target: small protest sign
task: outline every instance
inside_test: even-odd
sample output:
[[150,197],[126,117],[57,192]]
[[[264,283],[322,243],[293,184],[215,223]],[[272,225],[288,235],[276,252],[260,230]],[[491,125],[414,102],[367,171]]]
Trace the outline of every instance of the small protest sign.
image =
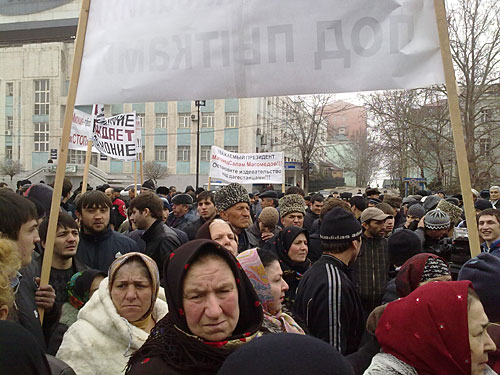
[[[76,150],[87,151],[87,144],[89,139],[92,140],[92,115],[86,113],[75,109],[73,113],[72,123],[71,126],[70,139],[68,147],[69,149]],[[94,152],[98,151],[94,148],[92,148]]]
[[229,152],[215,146],[211,146],[210,170],[209,177],[215,179],[221,179],[230,182],[237,182],[243,184],[268,183],[276,183],[281,184],[284,180],[283,170],[284,164],[284,156],[282,152],[254,153],[244,154]]
[[106,118],[96,118],[93,123],[93,139],[96,149],[101,153],[116,159],[128,161],[132,161],[137,159],[136,129],[136,113],[126,113]]

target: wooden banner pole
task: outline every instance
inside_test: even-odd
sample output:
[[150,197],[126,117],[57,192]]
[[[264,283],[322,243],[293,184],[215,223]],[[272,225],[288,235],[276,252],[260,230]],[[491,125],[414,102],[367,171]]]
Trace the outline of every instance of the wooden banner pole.
[[136,197],[137,195],[137,166],[136,161],[133,161],[134,177],[134,191]]
[[434,4],[438,30],[443,67],[444,71],[450,117],[457,160],[459,177],[463,199],[468,232],[471,256],[474,257],[480,254],[480,250],[479,235],[477,226],[476,217],[471,188],[471,184],[469,167],[462,125],[457,86],[450,47],[445,5],[443,0],[434,0]]
[[141,184],[144,183],[144,179],[143,166],[143,156],[142,151],[139,155],[140,171],[140,178]]
[[208,183],[207,190],[210,191],[211,191],[211,177],[208,177]]
[[[54,244],[62,193],[63,181],[65,175],[68,152],[68,147],[70,139],[71,126],[73,115],[82,60],[90,5],[90,0],[82,0],[78,25],[75,43],[75,49],[71,76],[65,112],[61,143],[59,155],[59,161],[57,166],[50,212],[49,223],[47,231],[46,245],[43,258],[40,286],[48,285],[52,262]],[[39,309],[40,322],[43,323],[44,313],[44,309]]]
[[87,191],[88,177],[90,167],[90,163],[92,150],[92,144],[93,144],[92,140],[88,140],[85,163],[84,170],[82,186],[81,194],[83,194]]

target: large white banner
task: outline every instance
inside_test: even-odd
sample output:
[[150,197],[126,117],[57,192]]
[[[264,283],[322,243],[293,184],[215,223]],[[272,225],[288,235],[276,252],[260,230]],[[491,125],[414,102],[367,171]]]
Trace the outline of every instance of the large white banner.
[[226,151],[213,145],[211,148],[210,168],[209,177],[216,179],[221,179],[230,182],[236,182],[242,184],[275,183],[280,184],[284,183],[284,156],[282,152],[256,153],[235,153]]
[[360,91],[386,89],[416,88],[444,82],[433,0],[245,0],[92,0],[76,104],[102,103],[127,103],[204,98],[208,99]]
[[128,161],[138,160],[136,133],[136,114],[135,113],[126,113],[106,118],[104,116],[95,118],[93,122],[93,144],[100,153],[116,159]]

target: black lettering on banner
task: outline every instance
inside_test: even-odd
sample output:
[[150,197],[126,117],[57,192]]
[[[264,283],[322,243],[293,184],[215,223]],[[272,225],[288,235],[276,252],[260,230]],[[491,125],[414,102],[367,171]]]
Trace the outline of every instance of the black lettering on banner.
[[173,36],[174,43],[178,49],[178,53],[174,61],[172,68],[173,70],[177,70],[181,68],[181,63],[184,59],[184,64],[183,69],[192,69],[192,53],[191,46],[192,48],[191,36],[187,33],[184,38],[184,45],[180,36],[177,35]]
[[240,39],[239,39],[237,44],[238,48],[238,52],[237,63],[240,63],[244,65],[255,65],[261,63],[260,42],[260,31],[258,27],[253,27],[251,31],[251,41],[245,41],[245,36],[243,32],[238,35]]
[[285,43],[280,43],[280,46],[285,46],[285,54],[286,62],[294,62],[294,54],[293,31],[293,24],[286,24],[288,25],[271,26],[267,28],[268,36],[268,55],[269,63],[276,63],[277,59],[276,55],[277,51],[276,38],[277,34],[284,34],[285,39]]
[[[369,57],[374,55],[380,50],[382,43],[382,29],[380,23],[375,19],[371,17],[363,17],[354,24],[353,29],[351,35],[351,40],[352,46],[357,55],[365,57]],[[373,36],[373,40],[372,45],[368,47],[362,45],[361,38],[361,32],[365,27],[371,30]]]
[[398,53],[412,41],[414,37],[414,22],[413,17],[409,16],[390,16],[390,53],[393,54]]
[[[342,20],[332,20],[330,21],[321,21],[316,23],[317,35],[317,48],[318,52],[315,52],[315,69],[318,70],[322,69],[322,61],[325,59],[343,59],[344,63],[344,68],[350,68],[351,64],[351,60],[350,51],[345,46],[342,31]],[[326,50],[326,46],[327,34],[331,34],[328,30],[333,30],[337,50]]]
[[151,71],[165,71],[169,68],[170,59],[166,51],[168,47],[168,42],[166,38],[156,37],[151,40],[149,54],[149,67]]
[[203,64],[204,68],[210,68],[211,66],[211,41],[213,40],[217,40],[218,38],[218,32],[214,31],[215,32],[209,32],[201,33],[196,35],[195,39],[202,42],[203,58]]

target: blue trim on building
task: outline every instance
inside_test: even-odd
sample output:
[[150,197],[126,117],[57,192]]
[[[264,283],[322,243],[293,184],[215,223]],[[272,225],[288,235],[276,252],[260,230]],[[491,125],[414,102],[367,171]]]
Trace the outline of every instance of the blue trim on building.
[[215,105],[214,100],[206,100],[206,105],[201,107],[200,106],[200,111],[203,112],[208,112],[210,113],[215,112]]
[[205,146],[210,146],[214,144],[214,130],[210,128],[201,128],[200,131],[200,145]]
[[177,146],[191,146],[191,129],[185,128],[178,128],[177,131]]
[[80,106],[75,106],[75,110],[76,109],[88,114],[92,114],[93,106],[94,105],[78,105]]
[[111,160],[110,163],[110,172],[113,173],[123,173],[123,161],[117,160]]
[[32,118],[33,123],[49,122],[49,115],[33,115]]
[[176,173],[181,174],[189,174],[190,172],[190,162],[178,161],[176,163]]
[[200,161],[200,174],[209,174],[210,162],[204,161]]
[[10,135],[6,135],[5,138],[5,145],[8,146],[12,146],[12,136]]
[[225,112],[239,112],[239,99],[225,99]]
[[6,106],[5,109],[5,116],[13,117],[13,107],[11,106]]
[[177,101],[177,113],[191,113],[191,101]]
[[50,157],[49,156],[49,152],[32,152],[32,169],[37,169],[44,166],[46,164]]
[[8,107],[10,106],[11,108],[13,105],[13,96],[6,96],[5,99],[5,106]]
[[136,113],[145,113],[145,103],[138,103],[136,104],[132,104],[132,111],[136,111]]
[[[164,146],[168,145],[168,137],[167,135],[168,133],[166,128],[155,128],[155,132],[154,143],[155,146]],[[144,141],[144,131],[143,133],[143,143]]]
[[155,102],[155,113],[168,113],[168,102]]
[[124,112],[123,108],[123,104],[112,104],[111,107],[111,114],[114,115],[120,114]]
[[168,166],[168,162],[166,161],[156,161],[154,162],[162,166],[166,167]]
[[238,146],[239,144],[239,129],[237,128],[225,128],[224,131],[224,146]]

